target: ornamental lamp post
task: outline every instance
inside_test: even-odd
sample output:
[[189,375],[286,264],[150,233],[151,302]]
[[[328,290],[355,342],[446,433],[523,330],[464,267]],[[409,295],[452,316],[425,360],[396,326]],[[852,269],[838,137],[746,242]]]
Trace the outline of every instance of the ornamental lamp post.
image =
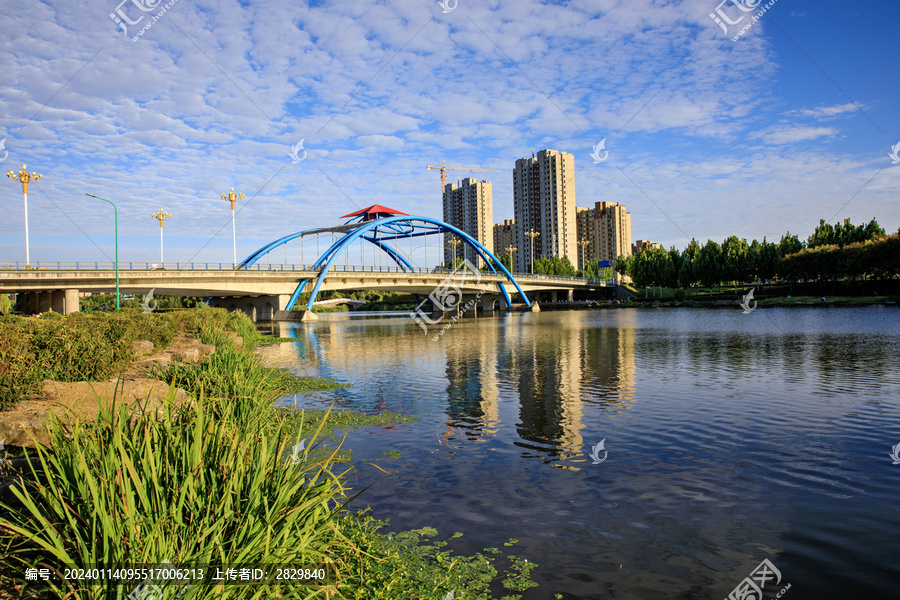
[[523,234],[531,239],[531,274],[534,275],[534,239],[540,236],[540,233],[532,229]]
[[152,213],[151,216],[159,221],[160,227],[160,265],[162,269],[164,261],[163,256],[163,224],[165,220],[172,218],[172,215],[168,213],[164,213],[161,208],[158,212]]
[[236,200],[242,199],[246,196],[242,193],[236,194],[232,186],[230,193],[224,193],[220,194],[221,198],[226,200],[230,200],[231,204],[232,216],[233,247],[233,266],[236,270],[237,263],[236,258],[236,244],[235,221],[235,204]]
[[121,307],[120,300],[121,299],[119,282],[118,237],[117,214],[117,209],[114,203],[104,198],[88,193],[85,194],[89,196],[106,202],[112,205],[114,209],[115,244],[115,269],[116,291],[116,307],[118,311]]
[[452,238],[448,243],[453,246],[453,262],[451,266],[451,270],[452,269],[456,268],[456,247],[460,244],[464,242],[456,238]]
[[511,246],[507,249],[510,251],[511,255],[511,268],[514,273],[515,271],[515,262],[514,257],[515,259],[515,252],[519,249],[515,246]]
[[26,269],[30,269],[29,235],[28,226],[27,195],[28,183],[42,179],[42,175],[35,172],[29,174],[26,170],[26,166],[24,163],[21,170],[17,173],[13,171],[9,171],[6,176],[14,181],[19,181],[22,185],[24,200],[25,230]]

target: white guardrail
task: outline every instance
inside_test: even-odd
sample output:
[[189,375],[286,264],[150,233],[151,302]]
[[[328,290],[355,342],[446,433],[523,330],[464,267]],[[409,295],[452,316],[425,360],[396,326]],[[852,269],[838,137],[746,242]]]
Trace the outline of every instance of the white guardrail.
[[[115,271],[115,262],[99,262],[77,261],[75,262],[30,262],[28,266],[23,262],[0,263],[0,271]],[[234,271],[236,266],[232,263],[179,263],[119,262],[119,271]],[[456,271],[445,268],[425,268],[403,269],[399,267],[385,267],[346,265],[333,265],[331,272],[379,273],[451,274]],[[608,286],[617,285],[613,280],[597,280],[575,277],[521,273],[511,273],[518,280],[539,280],[569,282],[574,284]],[[265,264],[257,263],[240,269],[241,271],[288,272],[317,272],[321,269],[310,265],[280,264]],[[493,277],[492,273],[482,273]]]

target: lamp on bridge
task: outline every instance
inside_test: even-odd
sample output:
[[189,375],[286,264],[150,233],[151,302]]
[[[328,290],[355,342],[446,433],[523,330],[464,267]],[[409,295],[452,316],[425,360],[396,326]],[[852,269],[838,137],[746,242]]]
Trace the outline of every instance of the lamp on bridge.
[[160,227],[160,262],[162,267],[164,262],[163,255],[163,224],[166,219],[171,219],[172,215],[168,213],[164,213],[161,208],[158,212],[152,213],[151,216],[159,221]]
[[30,268],[29,240],[28,229],[27,194],[28,183],[42,179],[42,175],[35,172],[29,174],[26,170],[26,166],[24,163],[21,170],[17,173],[13,171],[7,172],[7,177],[22,184],[24,199],[25,229],[26,268]]
[[221,198],[226,200],[230,200],[231,204],[232,216],[233,247],[233,265],[235,269],[237,265],[236,256],[236,245],[235,222],[235,204],[236,200],[242,199],[246,196],[242,193],[236,194],[232,186],[230,193],[224,193],[220,194]]
[[533,272],[534,264],[534,238],[540,236],[540,233],[532,229],[523,234],[531,239],[531,273],[533,276],[534,270]]
[[104,198],[88,193],[85,194],[89,196],[106,202],[113,206],[114,210],[115,243],[115,270],[116,292],[116,307],[118,311],[121,307],[120,303],[121,299],[119,282],[118,239],[117,212],[117,208],[114,203]]
[[463,243],[463,241],[457,238],[452,238],[448,243],[453,246],[453,262],[450,268],[455,270],[457,257],[456,256],[456,249],[458,245]]
[[508,250],[511,254],[511,271],[515,272],[515,264],[514,255],[518,248],[514,246],[509,246]]
[[584,278],[584,274],[586,267],[584,256],[584,247],[590,244],[589,240],[584,239],[576,242],[581,248],[581,255],[582,275]]

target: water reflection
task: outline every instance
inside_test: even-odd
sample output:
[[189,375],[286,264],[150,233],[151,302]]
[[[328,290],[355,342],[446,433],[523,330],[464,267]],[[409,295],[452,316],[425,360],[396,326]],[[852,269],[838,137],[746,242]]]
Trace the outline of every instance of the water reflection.
[[[354,392],[337,392],[337,404],[372,412],[388,408],[433,416],[440,410],[446,417],[446,424],[470,440],[497,434],[503,423],[515,426],[519,444],[529,456],[565,458],[584,453],[585,410],[595,417],[614,417],[635,406],[638,371],[658,391],[665,389],[666,381],[681,375],[692,376],[699,393],[712,390],[722,395],[776,382],[787,391],[798,391],[815,383],[809,393],[824,398],[840,398],[869,382],[895,378],[891,344],[884,344],[883,335],[785,331],[759,330],[748,320],[734,320],[735,314],[711,311],[705,322],[686,314],[626,310],[601,313],[577,312],[508,315],[497,318],[462,320],[436,343],[406,316],[379,318],[329,315],[313,325],[280,322],[273,334],[300,339],[298,343],[273,346],[264,351],[271,362],[303,372],[352,382]],[[518,407],[514,414],[500,407],[512,401]],[[698,332],[698,322],[707,326]]]
[[[892,468],[887,453],[900,439],[899,310],[875,308],[820,310],[766,309],[744,315],[739,311],[639,310],[522,314],[459,321],[436,343],[408,318],[357,319],[342,315],[309,324],[285,324],[279,335],[298,337],[298,342],[265,348],[269,360],[302,374],[335,377],[353,386],[301,399],[301,405],[351,407],[366,411],[391,409],[420,416],[420,422],[385,432],[363,432],[348,441],[361,458],[376,460],[384,450],[401,450],[403,459],[391,465],[394,475],[361,471],[357,486],[371,485],[364,500],[380,515],[396,517],[401,528],[431,526],[467,534],[474,551],[515,536],[542,567],[536,577],[543,587],[525,594],[525,600],[565,593],[567,598],[723,598],[764,558],[770,558],[796,587],[796,597],[889,597],[893,557],[900,555],[900,513],[890,510],[900,486],[900,467]],[[609,460],[592,466],[586,451],[605,437]]]

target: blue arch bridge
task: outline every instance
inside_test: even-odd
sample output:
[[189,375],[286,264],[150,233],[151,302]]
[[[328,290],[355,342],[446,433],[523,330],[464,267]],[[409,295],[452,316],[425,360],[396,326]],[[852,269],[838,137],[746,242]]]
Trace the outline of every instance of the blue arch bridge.
[[[290,319],[315,320],[314,307],[321,292],[347,290],[377,290],[413,293],[419,302],[419,312],[448,313],[467,307],[466,315],[489,314],[497,310],[537,310],[537,299],[572,301],[575,291],[615,293],[615,282],[509,272],[494,254],[466,233],[446,223],[428,217],[408,215],[382,206],[375,205],[344,216],[349,220],[337,226],[298,231],[267,244],[239,263],[119,263],[120,290],[125,294],[164,294],[207,297],[210,305],[244,311],[255,320]],[[29,270],[21,263],[0,265],[0,293],[15,293],[21,311],[29,313],[51,310],[65,314],[78,310],[78,298],[81,292],[115,292],[115,271],[113,263],[32,262]],[[441,253],[445,253],[446,241],[454,238],[452,255],[467,259],[465,265],[455,270],[439,267],[430,269],[414,267],[413,255],[427,249],[427,238],[437,239]],[[271,263],[290,246],[327,237],[332,243],[310,264]],[[348,252],[357,245],[365,257],[364,247],[372,248],[372,265],[349,265]],[[302,306],[295,306],[302,294],[309,294]]]

